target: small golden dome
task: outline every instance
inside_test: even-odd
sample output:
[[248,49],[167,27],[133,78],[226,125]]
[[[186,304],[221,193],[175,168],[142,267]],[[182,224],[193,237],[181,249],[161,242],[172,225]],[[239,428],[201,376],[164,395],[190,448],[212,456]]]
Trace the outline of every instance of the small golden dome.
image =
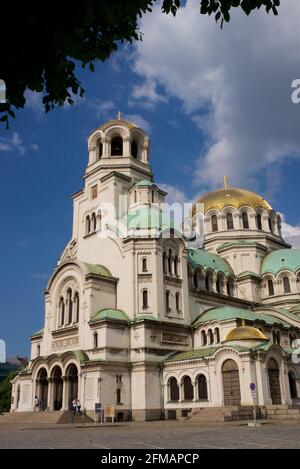
[[[221,210],[227,206],[232,206],[236,208],[239,208],[243,206],[249,206],[255,209],[261,207],[270,211],[272,208],[269,204],[264,198],[257,194],[251,191],[245,189],[237,188],[226,188],[228,187],[211,192],[209,192],[197,199],[196,204],[204,204],[204,213],[213,208]],[[194,208],[193,212],[196,213],[196,208],[194,204]]]
[[244,322],[244,320],[242,324],[242,325],[235,328],[230,331],[227,335],[224,341],[225,342],[234,341],[249,340],[254,341],[252,340],[261,341],[268,341],[269,339],[258,329],[252,326],[246,326]]

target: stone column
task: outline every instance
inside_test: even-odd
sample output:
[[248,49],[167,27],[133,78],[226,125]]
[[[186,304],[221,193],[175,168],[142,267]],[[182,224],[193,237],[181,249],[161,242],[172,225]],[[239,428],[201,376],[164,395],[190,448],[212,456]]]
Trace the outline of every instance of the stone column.
[[198,391],[197,381],[192,381],[193,389],[193,400],[191,401],[196,402],[199,398],[197,390]]
[[48,392],[47,401],[47,405],[50,411],[53,411],[53,378],[49,377],[48,380]]
[[179,399],[178,401],[179,403],[183,401],[184,400],[183,389],[183,384],[181,381],[179,384]]
[[68,402],[67,404],[68,396],[68,379],[66,376],[62,376],[61,378],[63,383],[62,400],[62,406],[60,410],[68,410]]

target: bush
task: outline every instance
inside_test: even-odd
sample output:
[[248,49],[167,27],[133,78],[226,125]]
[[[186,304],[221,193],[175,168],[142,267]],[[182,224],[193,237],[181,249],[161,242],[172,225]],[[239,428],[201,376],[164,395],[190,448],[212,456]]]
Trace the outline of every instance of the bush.
[[11,398],[12,388],[11,381],[17,374],[16,372],[12,372],[1,381],[0,386],[0,412],[6,412],[10,411],[11,403]]

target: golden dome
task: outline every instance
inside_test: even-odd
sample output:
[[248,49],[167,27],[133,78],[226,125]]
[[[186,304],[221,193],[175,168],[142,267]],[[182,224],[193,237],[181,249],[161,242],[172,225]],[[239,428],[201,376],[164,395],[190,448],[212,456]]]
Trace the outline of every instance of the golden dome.
[[[211,192],[209,192],[197,199],[196,204],[204,204],[204,213],[213,208],[221,210],[227,206],[232,206],[236,208],[239,208],[243,206],[249,206],[255,209],[259,207],[269,210],[273,209],[269,204],[264,198],[257,194],[251,191],[245,189],[235,188],[226,188],[228,187]],[[195,213],[196,208],[194,204],[194,208],[193,212]]]
[[243,321],[242,325],[235,328],[230,331],[227,335],[224,341],[224,342],[245,340],[268,341],[269,339],[258,329],[254,327],[250,326],[246,326]]

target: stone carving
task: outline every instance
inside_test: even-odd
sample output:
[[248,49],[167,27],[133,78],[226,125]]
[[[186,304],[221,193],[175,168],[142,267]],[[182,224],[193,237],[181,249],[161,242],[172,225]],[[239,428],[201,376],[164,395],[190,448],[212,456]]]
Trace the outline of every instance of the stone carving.
[[52,344],[52,348],[55,350],[58,350],[79,345],[79,338],[77,337],[71,337],[69,338],[64,339],[56,341],[55,340]]
[[176,344],[187,345],[189,344],[189,340],[188,336],[184,335],[163,332],[162,335],[162,342],[172,343]]

